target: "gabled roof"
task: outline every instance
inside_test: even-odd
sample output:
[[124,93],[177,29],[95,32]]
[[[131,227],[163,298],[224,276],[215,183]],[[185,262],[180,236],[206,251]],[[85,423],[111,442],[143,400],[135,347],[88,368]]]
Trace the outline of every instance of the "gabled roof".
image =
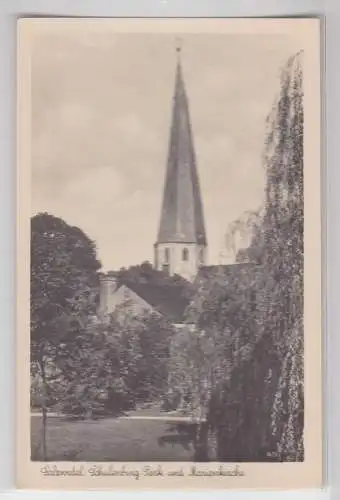
[[186,243],[195,243],[206,246],[206,236],[199,182],[196,165],[196,160],[189,113],[189,105],[185,88],[180,60],[178,58],[173,101],[172,118],[166,175],[161,216],[157,243],[181,242]]
[[120,280],[120,285],[123,284],[139,296],[157,311],[165,316],[170,320],[178,323],[182,322],[185,310],[191,299],[191,295],[187,288],[180,285],[170,285],[146,283],[141,283],[125,280]]

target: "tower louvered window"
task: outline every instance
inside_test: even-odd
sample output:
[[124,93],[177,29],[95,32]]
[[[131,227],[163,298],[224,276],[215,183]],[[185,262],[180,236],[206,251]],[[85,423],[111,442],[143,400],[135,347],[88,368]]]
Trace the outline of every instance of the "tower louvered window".
[[184,248],[182,252],[182,260],[184,261],[188,261],[189,256],[189,252],[187,248]]
[[204,252],[203,248],[200,248],[199,253],[199,263],[201,266],[204,262]]

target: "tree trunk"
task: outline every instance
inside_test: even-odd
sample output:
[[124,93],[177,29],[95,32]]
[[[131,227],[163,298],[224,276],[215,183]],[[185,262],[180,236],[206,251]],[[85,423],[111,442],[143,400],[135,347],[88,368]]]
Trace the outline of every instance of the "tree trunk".
[[209,429],[208,427],[208,423],[204,421],[198,424],[197,425],[196,437],[195,444],[195,462],[206,462],[209,460],[208,447],[208,433]]
[[47,446],[46,442],[47,424],[47,409],[45,404],[43,404],[42,411],[42,449],[43,461],[46,461],[47,459]]
[[208,431],[207,439],[208,445],[207,444],[208,448],[207,447],[209,461],[216,461],[218,457],[218,451],[217,434],[216,429],[212,428],[211,427]]
[[42,418],[42,460],[47,462],[47,415],[48,411],[47,404],[47,394],[48,396],[45,368],[43,357],[42,354],[39,362],[41,371],[42,383],[42,396],[41,400]]

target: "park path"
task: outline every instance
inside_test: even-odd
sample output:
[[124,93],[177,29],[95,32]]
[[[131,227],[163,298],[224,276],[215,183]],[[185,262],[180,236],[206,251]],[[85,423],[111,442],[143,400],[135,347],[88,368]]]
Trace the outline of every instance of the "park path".
[[[192,420],[191,417],[186,416],[172,415],[167,414],[165,415],[154,415],[156,416],[148,415],[125,415],[116,417],[112,417],[108,416],[107,418],[118,420],[144,420],[167,421],[183,421],[187,422]],[[62,418],[64,415],[52,412],[47,414],[49,418]],[[31,413],[31,417],[42,417],[42,413],[35,412]]]
[[161,421],[159,420],[170,421],[183,421],[187,422],[193,420],[190,418],[192,417],[167,414],[165,415],[144,415],[146,416],[140,415],[131,415],[121,416],[116,419],[121,420],[156,420]]
[[[109,418],[113,418],[117,420],[147,420],[177,422],[189,422],[193,419],[189,416],[185,416],[181,415],[178,411],[173,411],[167,412],[161,411],[159,407],[156,406],[154,407],[132,410],[123,415],[115,417],[106,417]],[[60,418],[65,416],[59,413],[51,412],[48,413],[48,417]],[[37,416],[41,417],[43,413],[37,412],[32,412],[31,415],[33,417]]]

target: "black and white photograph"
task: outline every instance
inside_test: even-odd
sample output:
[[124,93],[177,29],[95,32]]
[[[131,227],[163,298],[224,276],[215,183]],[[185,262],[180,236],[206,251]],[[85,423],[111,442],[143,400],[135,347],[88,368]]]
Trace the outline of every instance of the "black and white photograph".
[[[117,21],[34,21],[28,40],[29,84],[21,92],[30,95],[20,138],[27,145],[19,167],[28,171],[29,203],[24,206],[29,236],[27,248],[29,303],[26,357],[27,401],[28,462],[39,465],[40,476],[76,475],[107,476],[114,487],[115,474],[129,476],[130,464],[142,463],[146,475],[162,476],[170,465],[168,475],[183,476],[185,464],[190,464],[192,477],[203,464],[208,476],[246,476],[247,464],[320,463],[307,455],[307,441],[314,432],[316,454],[321,434],[318,384],[313,395],[305,395],[307,355],[314,359],[314,377],[319,378],[321,325],[318,314],[318,275],[318,247],[320,222],[307,212],[314,198],[318,214],[318,176],[308,177],[320,169],[317,144],[307,163],[306,150],[314,134],[315,116],[307,109],[320,98],[307,89],[311,74],[318,78],[317,68],[304,72],[310,52],[317,57],[302,34],[307,20],[283,21],[270,29],[250,29],[252,20],[228,29],[187,29],[189,25],[168,21],[167,28],[152,29],[158,20],[149,21],[150,29],[134,29],[138,21],[121,31]],[[318,48],[317,29],[311,29],[312,46]],[[307,310],[307,278],[313,306]],[[308,425],[307,405],[316,424]],[[311,344],[307,353],[306,334]]]

